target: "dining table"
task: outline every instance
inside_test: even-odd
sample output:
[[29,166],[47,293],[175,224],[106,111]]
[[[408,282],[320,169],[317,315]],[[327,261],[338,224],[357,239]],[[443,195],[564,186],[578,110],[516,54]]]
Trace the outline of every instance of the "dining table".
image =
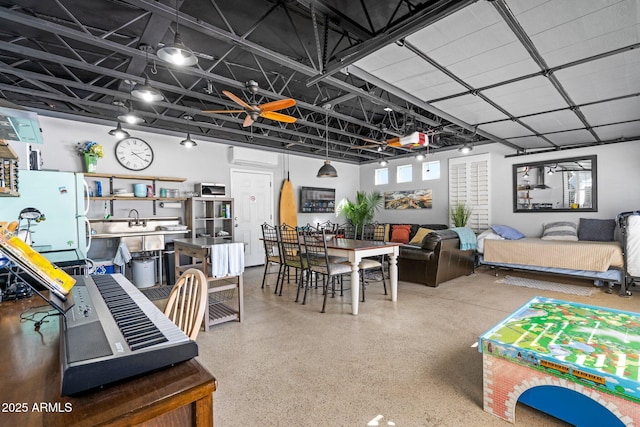
[[358,286],[360,278],[359,264],[363,258],[384,255],[389,255],[389,273],[391,293],[391,302],[397,302],[397,285],[398,281],[397,260],[401,243],[366,240],[362,240],[339,238],[326,239],[327,254],[334,256],[345,257],[351,265],[351,279],[352,315],[358,315],[360,286]]

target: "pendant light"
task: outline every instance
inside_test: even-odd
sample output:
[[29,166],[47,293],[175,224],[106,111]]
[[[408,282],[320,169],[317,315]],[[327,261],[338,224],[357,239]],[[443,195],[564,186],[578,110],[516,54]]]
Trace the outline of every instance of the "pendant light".
[[334,178],[338,176],[336,169],[332,166],[328,157],[328,147],[329,143],[328,132],[328,111],[331,107],[329,103],[323,105],[326,111],[325,129],[326,151],[326,159],[323,166],[319,170],[317,174],[317,178]]
[[[150,86],[148,76],[145,71],[145,83],[142,85],[136,85],[131,92],[133,97],[137,99],[148,103],[153,102],[160,101],[164,99],[164,97],[161,91],[157,89]],[[143,45],[139,48],[146,52],[146,62],[148,65],[148,56],[149,52],[152,48],[147,45]]]
[[467,143],[465,143],[457,150],[463,154],[466,154],[473,150],[473,146]]
[[180,144],[188,148],[189,148],[197,146],[197,143],[191,139],[189,127],[189,121],[192,120],[192,116],[186,115],[182,117],[186,120],[187,120],[187,135],[186,139],[182,140]]
[[183,43],[179,33],[178,10],[178,6],[179,2],[176,0],[176,6],[175,10],[176,14],[176,30],[173,44],[163,46],[158,50],[157,54],[160,59],[179,66],[192,66],[197,64],[198,60],[192,50],[190,49]]
[[116,128],[109,131],[109,135],[115,136],[118,139],[122,139],[127,138],[131,135],[128,132],[123,129],[122,130],[121,124],[119,121]]
[[126,114],[118,116],[118,120],[130,124],[139,124],[144,122],[146,120],[140,116],[133,110],[133,104],[132,95],[130,91],[130,103],[129,108]]

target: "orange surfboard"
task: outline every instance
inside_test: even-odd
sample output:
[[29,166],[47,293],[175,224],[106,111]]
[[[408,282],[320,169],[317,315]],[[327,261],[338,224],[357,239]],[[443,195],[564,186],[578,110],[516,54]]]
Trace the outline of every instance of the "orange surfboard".
[[279,217],[279,225],[286,224],[293,227],[297,226],[297,213],[295,195],[293,185],[289,179],[284,179],[280,194]]

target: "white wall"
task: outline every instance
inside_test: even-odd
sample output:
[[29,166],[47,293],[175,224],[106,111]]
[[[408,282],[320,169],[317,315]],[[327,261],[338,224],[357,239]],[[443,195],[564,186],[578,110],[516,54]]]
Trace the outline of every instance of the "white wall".
[[[298,198],[300,186],[336,188],[336,199],[354,195],[359,183],[359,165],[332,162],[338,171],[339,178],[316,178],[317,171],[324,164],[322,159],[279,154],[279,165],[271,169],[229,164],[228,145],[194,139],[199,146],[189,149],[178,144],[186,135],[169,136],[146,131],[126,129],[133,136],[141,138],[150,143],[154,152],[154,163],[148,168],[139,172],[132,172],[120,166],[114,155],[117,139],[107,134],[109,130],[115,127],[115,123],[106,126],[44,116],[39,116],[44,143],[33,145],[34,149],[40,149],[44,164],[43,169],[78,172],[83,170],[83,158],[76,152],[77,142],[95,141],[103,145],[106,156],[98,161],[98,173],[176,177],[187,178],[185,183],[162,183],[169,188],[179,188],[182,192],[193,191],[195,183],[204,182],[223,183],[230,187],[230,168],[248,170],[271,170],[274,174],[274,216],[278,216],[279,192],[283,178],[287,176],[287,168]],[[152,203],[118,202],[114,206],[114,216],[124,217],[133,206],[140,211],[141,216],[152,215]],[[299,223],[334,220],[333,214],[299,214]],[[103,203],[93,201],[89,218],[103,217]],[[19,144],[11,144],[21,158],[21,167],[26,167],[26,146]],[[182,209],[158,209],[157,214],[163,216],[182,216]],[[132,186],[135,181],[126,181],[115,186],[120,187]],[[103,191],[108,191],[108,180],[103,180]]]
[[[579,222],[580,217],[589,218],[614,219],[618,213],[627,211],[640,210],[640,191],[637,184],[640,180],[640,144],[636,141],[594,147],[507,158],[506,154],[513,154],[513,150],[501,144],[490,144],[475,147],[473,154],[489,153],[491,157],[490,183],[491,213],[490,223],[509,225],[529,236],[541,236],[543,223],[564,220]],[[598,212],[513,212],[512,164],[516,164],[579,156],[596,155],[598,168]],[[379,222],[408,223],[449,223],[448,210],[448,158],[463,156],[456,150],[429,155],[424,161],[441,160],[441,179],[431,181],[421,181],[419,162],[410,158],[402,159],[389,162],[390,185],[374,186],[374,170],[381,167],[377,164],[361,165],[361,180],[363,189],[367,191],[377,190],[381,192],[397,190],[433,189],[433,208],[418,210],[383,210],[375,217]],[[396,166],[410,163],[414,165],[413,183],[395,184]]]

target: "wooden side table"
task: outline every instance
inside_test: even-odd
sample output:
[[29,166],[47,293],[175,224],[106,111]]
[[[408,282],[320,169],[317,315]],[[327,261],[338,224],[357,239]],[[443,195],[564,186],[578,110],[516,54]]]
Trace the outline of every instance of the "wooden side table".
[[[175,273],[177,279],[188,268],[197,268],[203,271],[209,283],[209,315],[205,325],[205,332],[213,325],[234,320],[242,321],[243,313],[243,275],[218,277],[211,277],[210,272],[210,265],[211,247],[215,245],[232,243],[228,241],[222,242],[211,237],[200,237],[196,238],[174,239]],[[192,261],[188,264],[180,265],[180,254],[190,257]],[[236,293],[237,302],[233,308],[228,304],[234,297]]]

